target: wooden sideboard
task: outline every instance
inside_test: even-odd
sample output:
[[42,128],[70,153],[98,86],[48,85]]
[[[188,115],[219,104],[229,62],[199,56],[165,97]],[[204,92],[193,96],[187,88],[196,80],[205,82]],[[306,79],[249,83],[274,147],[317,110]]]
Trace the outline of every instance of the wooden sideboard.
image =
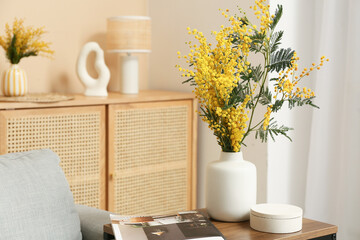
[[34,103],[0,102],[0,154],[44,148],[50,148],[60,156],[62,167],[74,196],[76,203],[108,210],[121,214],[127,215],[169,213],[183,209],[192,209],[196,207],[196,149],[197,131],[196,102],[192,94],[186,93],[147,90],[141,92],[137,95],[124,95],[117,93],[109,93],[109,97],[88,97],[76,94],[73,100],[54,103]]

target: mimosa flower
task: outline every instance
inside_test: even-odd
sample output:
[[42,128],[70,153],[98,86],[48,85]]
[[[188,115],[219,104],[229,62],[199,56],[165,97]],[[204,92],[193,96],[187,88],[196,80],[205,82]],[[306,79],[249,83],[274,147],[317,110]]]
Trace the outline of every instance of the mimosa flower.
[[0,45],[5,51],[7,57],[12,64],[16,64],[20,62],[21,59],[25,57],[41,55],[44,56],[49,57],[53,55],[54,51],[50,49],[50,42],[41,41],[40,38],[45,32],[44,27],[36,28],[23,26],[24,20],[15,18],[12,28],[7,24],[5,26],[5,35],[0,37]]
[[[200,110],[199,114],[202,120],[206,122],[217,138],[219,144],[224,152],[236,152],[240,151],[245,139],[251,132],[255,132],[255,137],[259,136],[263,142],[267,140],[268,133],[271,136],[280,134],[288,137],[286,133],[290,128],[284,126],[278,127],[270,116],[274,112],[278,111],[287,100],[290,108],[307,104],[313,106],[312,100],[315,96],[311,89],[304,87],[302,89],[298,87],[299,81],[310,74],[315,68],[320,69],[326,57],[322,56],[318,65],[314,63],[312,67],[303,69],[301,73],[297,74],[299,57],[296,52],[289,49],[278,49],[283,32],[275,32],[274,30],[283,13],[281,5],[272,16],[269,12],[270,6],[266,4],[266,0],[256,0],[255,5],[250,7],[259,20],[259,28],[250,22],[246,16],[231,15],[228,10],[224,11],[220,9],[221,13],[229,24],[220,25],[219,30],[211,32],[215,43],[211,44],[204,34],[196,29],[187,28],[188,33],[199,43],[195,44],[188,43],[190,50],[189,54],[182,55],[177,51],[178,56],[184,58],[189,65],[189,69],[177,65],[178,70],[182,72],[181,76],[188,78],[183,82],[190,82],[195,88],[194,93],[200,104]],[[273,93],[266,86],[268,73],[275,71],[279,76],[270,80],[275,81]],[[263,65],[253,65],[248,54],[261,54],[264,59]],[[261,120],[255,120],[254,114],[259,104],[266,106],[266,111]]]

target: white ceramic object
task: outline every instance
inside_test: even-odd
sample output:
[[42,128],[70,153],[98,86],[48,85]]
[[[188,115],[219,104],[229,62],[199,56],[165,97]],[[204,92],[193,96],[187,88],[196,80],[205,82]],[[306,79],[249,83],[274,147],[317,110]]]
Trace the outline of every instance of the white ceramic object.
[[120,92],[126,94],[138,94],[139,90],[138,83],[138,74],[139,70],[138,65],[138,57],[136,56],[127,55],[121,57],[121,81]]
[[[104,61],[104,52],[96,42],[87,42],[83,47],[78,58],[77,65],[77,72],[80,79],[85,86],[85,91],[84,95],[89,96],[107,96],[107,86],[110,79],[110,72]],[[88,73],[86,67],[86,60],[91,51],[95,51],[96,55],[95,64],[95,68],[98,74],[98,78],[96,79],[92,78]]]
[[23,96],[27,94],[28,88],[28,82],[26,72],[17,65],[19,64],[12,64],[10,68],[6,70],[3,76],[2,83],[2,91],[5,96]]
[[206,207],[209,214],[213,219],[229,222],[235,222],[249,220],[251,206],[256,204],[257,181],[256,172],[256,168],[254,164],[243,159],[242,152],[235,153],[227,152],[221,152],[220,160],[208,164],[206,179]]
[[250,220],[250,227],[258,231],[272,233],[290,233],[300,231],[302,228],[302,218],[303,212],[301,208],[296,206],[285,204],[259,204],[251,207]]

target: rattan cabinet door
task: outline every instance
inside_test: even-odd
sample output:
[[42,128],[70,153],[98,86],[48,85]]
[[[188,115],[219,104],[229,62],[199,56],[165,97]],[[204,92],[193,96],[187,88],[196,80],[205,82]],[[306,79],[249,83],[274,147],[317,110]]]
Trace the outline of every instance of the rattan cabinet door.
[[105,169],[105,106],[98,107],[77,107],[55,108],[20,110],[4,110],[0,111],[0,150],[1,154],[25,151],[36,149],[49,148],[58,154],[61,160],[60,164],[66,176],[73,194],[76,203],[104,209],[106,208]]
[[109,141],[109,195],[108,202],[109,210],[123,215],[164,214],[194,208],[194,189],[196,181],[194,176],[195,164],[192,157],[193,129],[193,100],[177,101],[109,105]]

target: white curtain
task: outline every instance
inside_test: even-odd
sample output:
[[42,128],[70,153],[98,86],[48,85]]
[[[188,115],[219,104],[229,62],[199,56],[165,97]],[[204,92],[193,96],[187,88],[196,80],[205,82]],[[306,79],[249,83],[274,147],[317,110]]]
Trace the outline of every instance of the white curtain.
[[338,239],[355,240],[360,240],[360,104],[360,15],[357,11],[360,7],[360,0],[327,0],[316,2],[317,20],[314,27],[318,30],[314,37],[315,48],[319,54],[323,54],[330,58],[330,62],[317,75],[315,91],[317,95],[316,102],[322,109],[313,111],[308,163],[306,191],[305,198],[305,217],[339,225]]

